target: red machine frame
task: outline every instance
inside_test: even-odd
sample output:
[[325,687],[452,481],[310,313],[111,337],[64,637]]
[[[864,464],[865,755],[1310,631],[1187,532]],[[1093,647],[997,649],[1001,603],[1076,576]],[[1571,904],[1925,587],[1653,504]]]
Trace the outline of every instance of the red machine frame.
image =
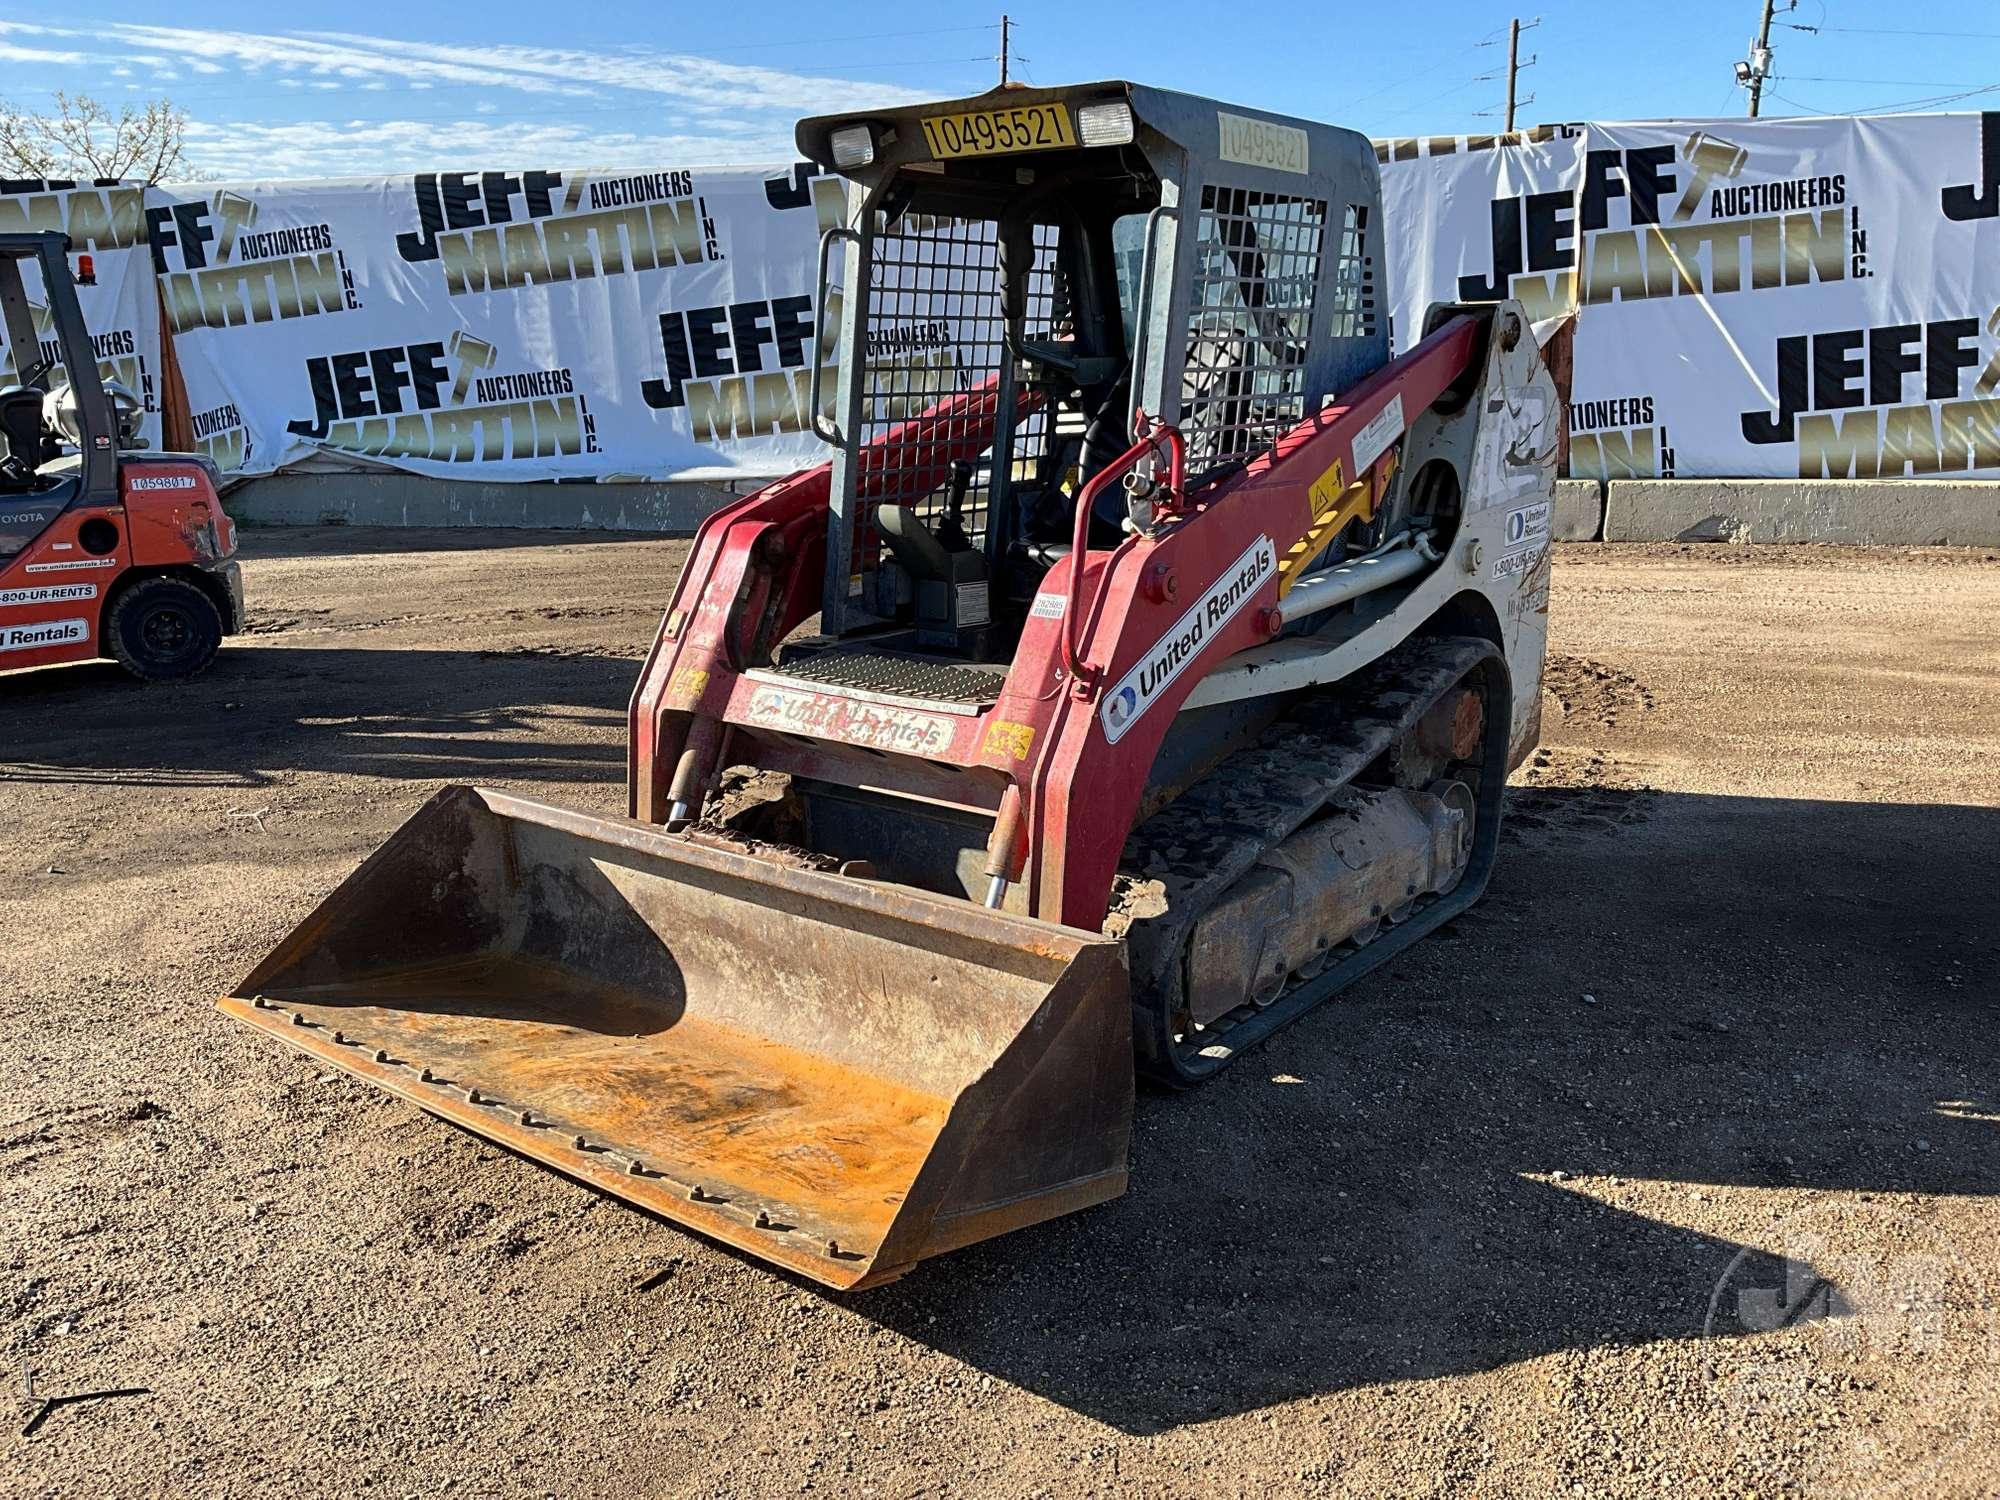
[[[976,712],[858,693],[757,672],[752,658],[820,607],[831,467],[790,476],[714,514],[703,524],[631,703],[628,772],[631,816],[659,824],[692,800],[719,766],[736,760],[850,787],[884,790],[994,818],[988,874],[1025,887],[1030,914],[1088,930],[1102,925],[1121,851],[1164,736],[1189,692],[1226,659],[1277,634],[1278,568],[1263,568],[1115,737],[1101,712],[1106,691],[1165,643],[1215,584],[1306,537],[1316,521],[1312,487],[1335,471],[1381,494],[1398,448],[1380,424],[1426,411],[1483,356],[1485,323],[1462,314],[1286,434],[1270,452],[1189,500],[1173,463],[1158,526],[1103,551],[1078,547],[1049,570],[997,702]],[[872,452],[922,454],[943,473],[953,459],[973,460],[991,441],[996,401],[989,388],[949,398],[888,433]],[[1092,483],[1102,486],[1178,435],[1158,427]],[[1357,468],[1354,440],[1369,432],[1369,469]],[[729,754],[743,735],[757,738],[755,754]]]

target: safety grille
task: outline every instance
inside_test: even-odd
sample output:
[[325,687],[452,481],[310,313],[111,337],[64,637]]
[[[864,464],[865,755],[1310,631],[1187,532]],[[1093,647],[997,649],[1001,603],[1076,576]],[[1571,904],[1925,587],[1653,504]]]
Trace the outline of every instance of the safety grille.
[[1264,450],[1305,415],[1305,370],[1325,230],[1326,201],[1211,185],[1203,188],[1197,228],[1180,417],[1191,469]]
[[1331,293],[1331,337],[1369,337],[1375,332],[1375,288],[1372,256],[1368,249],[1368,209],[1364,205],[1348,204],[1345,208],[1340,246],[1334,265]]
[[[875,234],[866,323],[866,346],[859,429],[862,478],[856,506],[855,572],[874,568],[881,548],[872,513],[881,502],[907,505],[937,530],[947,508],[954,445],[950,428],[928,441],[903,443],[873,455],[867,447],[941,401],[994,388],[1006,359],[995,222],[909,214]],[[1034,237],[1036,255],[1026,302],[1024,337],[1047,339],[1065,333],[1056,269],[1057,229],[1038,225]],[[960,517],[968,541],[978,545],[985,532],[992,487],[991,448],[973,460]],[[1039,412],[1019,424],[1014,437],[1015,473],[1024,472],[1043,455],[1047,422]]]

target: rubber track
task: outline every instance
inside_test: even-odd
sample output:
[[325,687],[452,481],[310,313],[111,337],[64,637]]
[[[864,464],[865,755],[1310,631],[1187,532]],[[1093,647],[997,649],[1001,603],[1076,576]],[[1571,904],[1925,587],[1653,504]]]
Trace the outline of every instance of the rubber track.
[[[1125,929],[1131,966],[1137,1058],[1141,1074],[1180,1088],[1212,1075],[1236,1056],[1470,905],[1483,888],[1497,834],[1511,707],[1504,660],[1490,642],[1472,637],[1417,640],[1398,648],[1266,731],[1257,744],[1236,753],[1129,835],[1113,908],[1153,910],[1164,887],[1164,912],[1113,918],[1108,930]],[[1420,901],[1416,911],[1365,947],[1338,950],[1326,971],[1294,982],[1266,1007],[1246,1003],[1201,1033],[1200,1047],[1224,1050],[1216,1057],[1174,1043],[1170,1020],[1179,1003],[1184,947],[1193,924],[1260,860],[1387,751],[1446,693],[1473,674],[1484,674],[1487,726],[1476,804],[1475,847],[1464,879],[1450,895]]]

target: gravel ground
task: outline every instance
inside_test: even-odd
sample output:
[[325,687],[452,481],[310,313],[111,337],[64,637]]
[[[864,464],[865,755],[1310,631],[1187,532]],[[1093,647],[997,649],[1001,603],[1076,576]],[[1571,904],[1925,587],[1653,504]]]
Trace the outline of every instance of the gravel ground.
[[1499,872],[1480,908],[1193,1095],[1140,1097],[1129,1194],[1114,1204],[956,1254],[872,1294],[824,1296],[482,1143],[226,1021],[211,1004],[438,785],[470,779],[605,813],[622,810],[623,705],[685,545],[587,537],[333,530],[247,534],[253,628],[195,685],[145,690],[98,666],[0,680],[0,1345],[43,1395],[142,1389],[45,1412],[24,1399],[0,1442],[0,1492],[10,1495],[1364,1495],[1993,1494],[2000,1490],[2000,1092],[1994,1047],[2000,1015],[2000,559],[1979,553],[1579,546],[1558,552],[1544,752],[1518,777]]

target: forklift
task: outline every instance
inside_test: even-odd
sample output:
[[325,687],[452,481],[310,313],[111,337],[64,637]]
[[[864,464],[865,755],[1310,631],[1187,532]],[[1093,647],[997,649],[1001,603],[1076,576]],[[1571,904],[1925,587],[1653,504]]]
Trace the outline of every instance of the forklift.
[[[103,381],[76,293],[76,284],[95,284],[90,255],[80,256],[74,278],[67,235],[41,232],[0,234],[0,309],[16,377],[0,390],[0,672],[109,658],[143,681],[186,680],[210,665],[224,637],[243,630],[243,595],[236,530],[218,499],[218,470],[202,456],[139,449],[140,406],[133,394]],[[39,337],[22,270],[30,263],[39,270],[46,297],[47,338]]]

